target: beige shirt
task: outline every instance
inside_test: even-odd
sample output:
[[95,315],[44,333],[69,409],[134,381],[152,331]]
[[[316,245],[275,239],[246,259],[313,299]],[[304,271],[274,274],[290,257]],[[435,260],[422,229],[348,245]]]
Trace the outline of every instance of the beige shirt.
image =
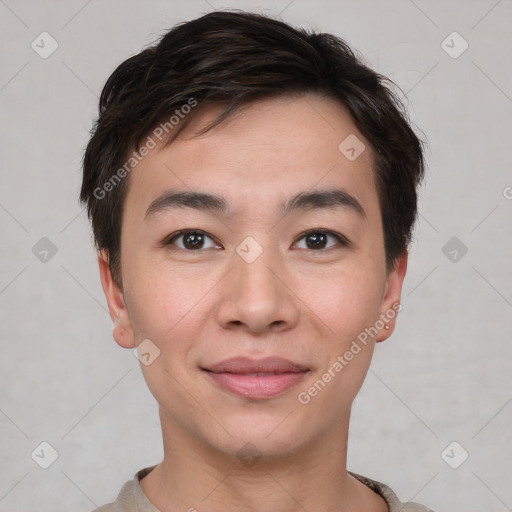
[[[93,512],[159,512],[144,494],[140,485],[140,480],[150,472],[155,466],[141,470],[137,473],[133,480],[127,482],[122,488],[115,502],[98,508]],[[349,472],[349,474],[356,478],[384,499],[387,503],[389,507],[389,512],[433,512],[425,506],[413,502],[403,503],[399,500],[395,493],[386,485],[357,474]]]

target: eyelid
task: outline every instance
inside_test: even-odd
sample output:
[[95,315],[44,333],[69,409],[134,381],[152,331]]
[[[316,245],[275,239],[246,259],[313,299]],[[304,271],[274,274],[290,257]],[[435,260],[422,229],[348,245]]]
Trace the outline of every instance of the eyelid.
[[[220,243],[216,239],[206,232],[200,229],[190,229],[186,229],[180,230],[169,235],[164,238],[160,245],[163,247],[171,245],[174,245],[173,242],[180,237],[187,234],[193,233],[200,234],[207,238],[211,239],[214,244],[222,247]],[[175,249],[188,252],[201,252],[205,249],[199,249],[195,251],[191,250],[182,249],[181,247],[175,246]]]
[[352,242],[342,234],[334,231],[322,228],[315,228],[305,231],[293,242],[293,246],[294,245],[305,237],[314,234],[323,234],[330,235],[334,237],[338,240],[338,244],[329,248],[316,250],[310,249],[313,252],[325,252],[343,247],[352,247]]

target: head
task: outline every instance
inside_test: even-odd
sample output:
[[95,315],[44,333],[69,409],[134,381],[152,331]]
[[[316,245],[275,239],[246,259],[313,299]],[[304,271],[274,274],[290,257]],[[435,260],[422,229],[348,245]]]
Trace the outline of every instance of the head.
[[[393,331],[417,204],[417,187],[423,175],[422,148],[387,80],[363,64],[343,41],[331,35],[305,32],[264,16],[245,13],[215,12],[172,29],[155,45],[122,63],[107,81],[100,98],[100,114],[85,153],[81,199],[87,206],[99,255],[100,274],[114,324],[114,337],[121,346],[131,348],[148,339],[159,357],[143,369],[148,385],[159,403],[168,428],[232,455],[248,441],[270,455],[293,450],[346,425],[351,404],[369,367],[374,342],[386,339]],[[247,398],[211,377],[220,363],[232,357],[287,359],[297,366],[297,383],[272,396]],[[283,416],[283,404],[298,411],[274,435],[267,435]],[[198,403],[217,412],[218,422],[212,422]],[[304,428],[303,419],[317,417]]]

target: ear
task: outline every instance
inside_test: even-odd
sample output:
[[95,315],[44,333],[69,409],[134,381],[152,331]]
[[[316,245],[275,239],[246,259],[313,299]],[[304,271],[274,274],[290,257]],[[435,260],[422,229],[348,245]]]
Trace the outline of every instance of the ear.
[[384,324],[375,338],[376,342],[381,342],[386,340],[393,332],[395,328],[397,315],[401,308],[400,302],[402,286],[407,268],[408,253],[405,250],[395,261],[392,270],[387,274],[385,290],[381,306],[381,311],[380,318]]
[[107,252],[103,250],[98,252],[98,261],[101,283],[108,305],[111,318],[114,323],[113,332],[113,336],[116,342],[123,348],[132,348],[135,346],[132,326],[123,296],[122,288],[114,281],[109,264],[109,258]]

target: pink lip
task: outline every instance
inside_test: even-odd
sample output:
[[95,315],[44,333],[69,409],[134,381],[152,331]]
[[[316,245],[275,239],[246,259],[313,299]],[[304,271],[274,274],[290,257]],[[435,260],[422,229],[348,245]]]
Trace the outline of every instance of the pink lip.
[[296,363],[277,357],[269,357],[258,360],[247,358],[232,358],[203,369],[207,375],[223,388],[239,396],[252,399],[263,399],[277,396],[298,383],[308,373],[308,369]]

